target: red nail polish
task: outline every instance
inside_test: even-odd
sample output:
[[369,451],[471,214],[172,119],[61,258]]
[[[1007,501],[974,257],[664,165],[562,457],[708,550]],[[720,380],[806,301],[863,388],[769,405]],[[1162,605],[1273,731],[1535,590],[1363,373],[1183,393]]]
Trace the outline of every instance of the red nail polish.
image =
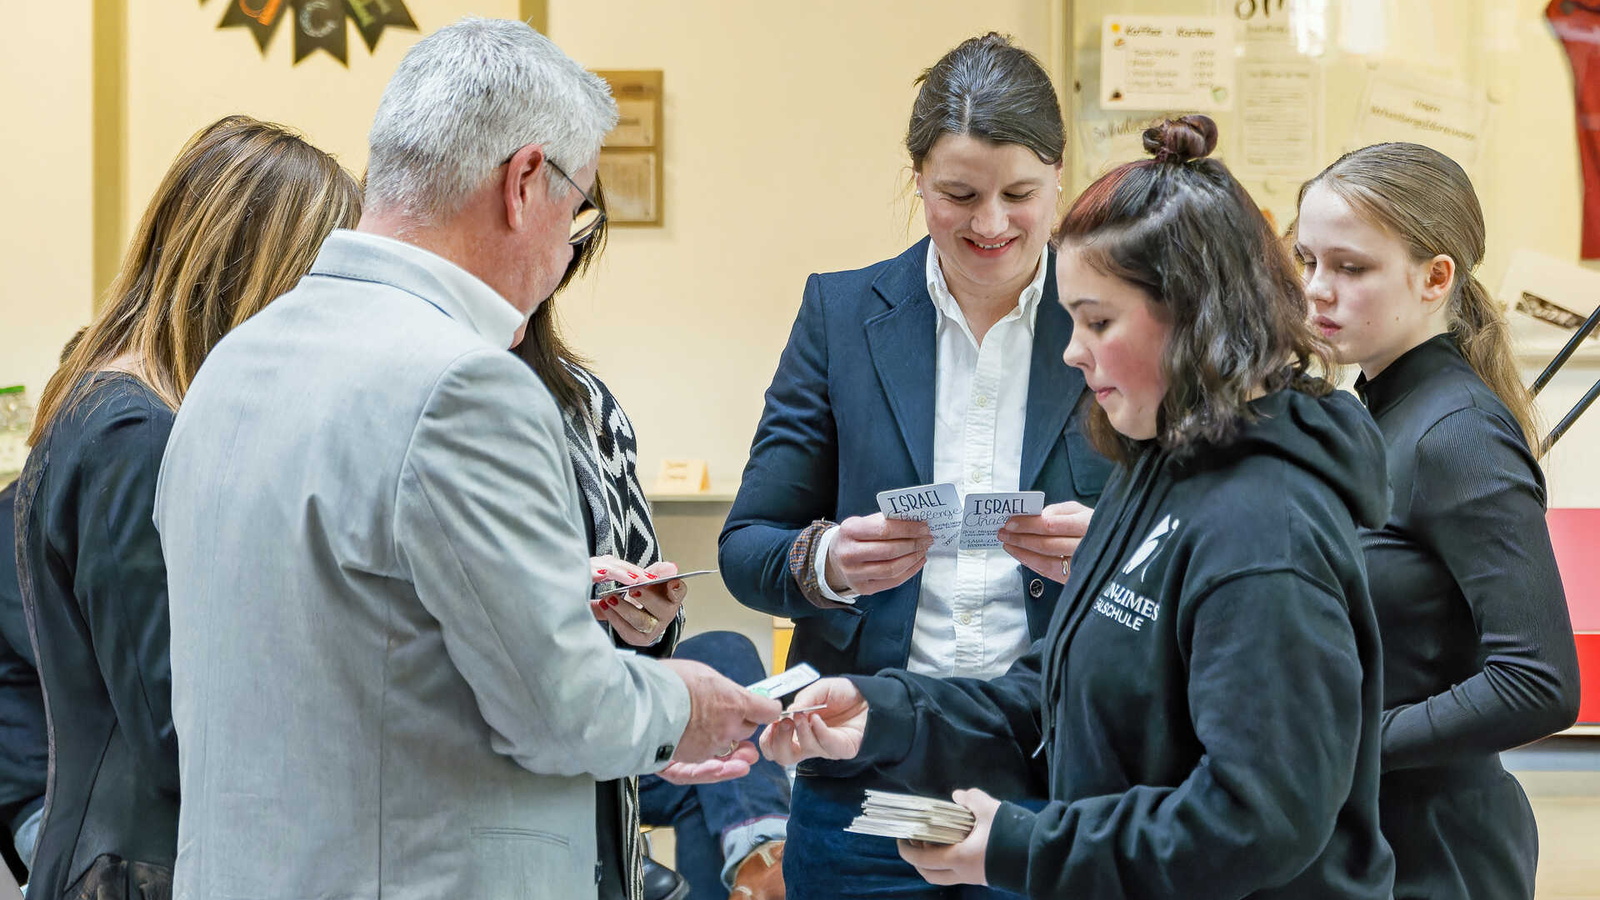
[[606,569],[597,569],[597,574],[604,576],[604,575],[608,574]]
[[616,596],[611,596],[606,598],[606,604],[610,607],[614,607],[618,605],[618,600]]
[[631,593],[632,597],[636,599],[642,597],[642,593],[643,592],[636,590]]

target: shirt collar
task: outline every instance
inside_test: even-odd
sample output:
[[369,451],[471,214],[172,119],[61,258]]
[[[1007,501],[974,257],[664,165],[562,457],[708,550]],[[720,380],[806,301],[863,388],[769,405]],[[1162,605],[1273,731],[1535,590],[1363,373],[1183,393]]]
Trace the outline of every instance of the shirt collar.
[[495,346],[509,348],[516,333],[528,318],[488,284],[449,260],[413,244],[373,234],[338,228],[325,239],[310,274],[382,283],[411,294],[443,311],[446,315],[468,327]]
[[[935,306],[944,316],[965,324],[965,317],[948,287],[936,246],[930,239],[928,246],[925,267],[927,291]],[[1037,307],[1041,298],[1048,269],[1048,246],[1042,250],[1034,277],[1024,289],[1018,301],[1017,314],[1032,335]]]
[[1434,336],[1399,356],[1374,378],[1369,379],[1363,374],[1356,379],[1355,389],[1373,416],[1379,416],[1400,402],[1422,381],[1432,374],[1443,369],[1467,365],[1452,335],[1447,332]]

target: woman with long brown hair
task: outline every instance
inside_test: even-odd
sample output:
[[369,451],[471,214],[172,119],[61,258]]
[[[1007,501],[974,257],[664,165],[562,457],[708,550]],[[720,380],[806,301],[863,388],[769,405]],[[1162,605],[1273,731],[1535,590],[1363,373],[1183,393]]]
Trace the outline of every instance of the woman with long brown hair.
[[163,178],[134,236],[106,305],[44,389],[17,504],[18,550],[22,591],[45,694],[52,759],[29,895],[50,900],[66,896],[169,897],[177,834],[178,760],[171,710],[166,568],[152,516],[157,478],[176,410],[207,353],[232,329],[293,286],[309,268],[324,237],[334,228],[353,226],[359,215],[360,187],[331,157],[280,126],[232,115],[193,137]]
[[1565,598],[1545,522],[1545,481],[1531,448],[1538,445],[1532,399],[1520,380],[1501,309],[1472,274],[1486,250],[1484,217],[1469,178],[1455,161],[1424,145],[1392,142],[1349,152],[1302,188],[1295,237],[1313,319],[1341,361],[1361,367],[1356,387],[1386,440],[1392,507],[1383,526],[1363,532],[1363,549],[1384,646],[1382,825],[1397,858],[1396,898],[1444,900],[1532,898],[1538,834],[1531,809],[1517,781],[1502,769],[1498,753],[1568,727],[1577,716],[1578,688],[1575,649]]

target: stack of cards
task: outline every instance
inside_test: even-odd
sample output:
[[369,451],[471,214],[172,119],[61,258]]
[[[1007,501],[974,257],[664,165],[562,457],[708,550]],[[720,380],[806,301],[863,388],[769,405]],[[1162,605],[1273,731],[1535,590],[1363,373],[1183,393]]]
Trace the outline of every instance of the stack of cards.
[[845,830],[849,832],[942,844],[955,844],[966,838],[974,825],[974,816],[966,808],[947,801],[899,793],[867,790],[861,814]]

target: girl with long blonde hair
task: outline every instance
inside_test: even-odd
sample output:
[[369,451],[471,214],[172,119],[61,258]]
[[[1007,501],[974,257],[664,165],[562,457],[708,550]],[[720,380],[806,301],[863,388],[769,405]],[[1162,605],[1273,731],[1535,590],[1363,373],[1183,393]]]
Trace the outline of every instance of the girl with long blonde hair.
[[1388,142],[1347,153],[1301,189],[1295,238],[1313,323],[1332,346],[1338,361],[1361,367],[1356,389],[1384,435],[1392,505],[1382,526],[1363,531],[1362,547],[1383,644],[1381,827],[1396,856],[1396,900],[1513,900],[1533,897],[1537,836],[1533,813],[1519,783],[1502,768],[1498,753],[1568,727],[1577,715],[1578,679],[1573,634],[1545,520],[1547,489],[1534,452],[1537,439],[1533,401],[1521,382],[1501,309],[1473,274],[1485,252],[1485,219],[1469,178],[1459,165],[1436,150],[1416,144]]

